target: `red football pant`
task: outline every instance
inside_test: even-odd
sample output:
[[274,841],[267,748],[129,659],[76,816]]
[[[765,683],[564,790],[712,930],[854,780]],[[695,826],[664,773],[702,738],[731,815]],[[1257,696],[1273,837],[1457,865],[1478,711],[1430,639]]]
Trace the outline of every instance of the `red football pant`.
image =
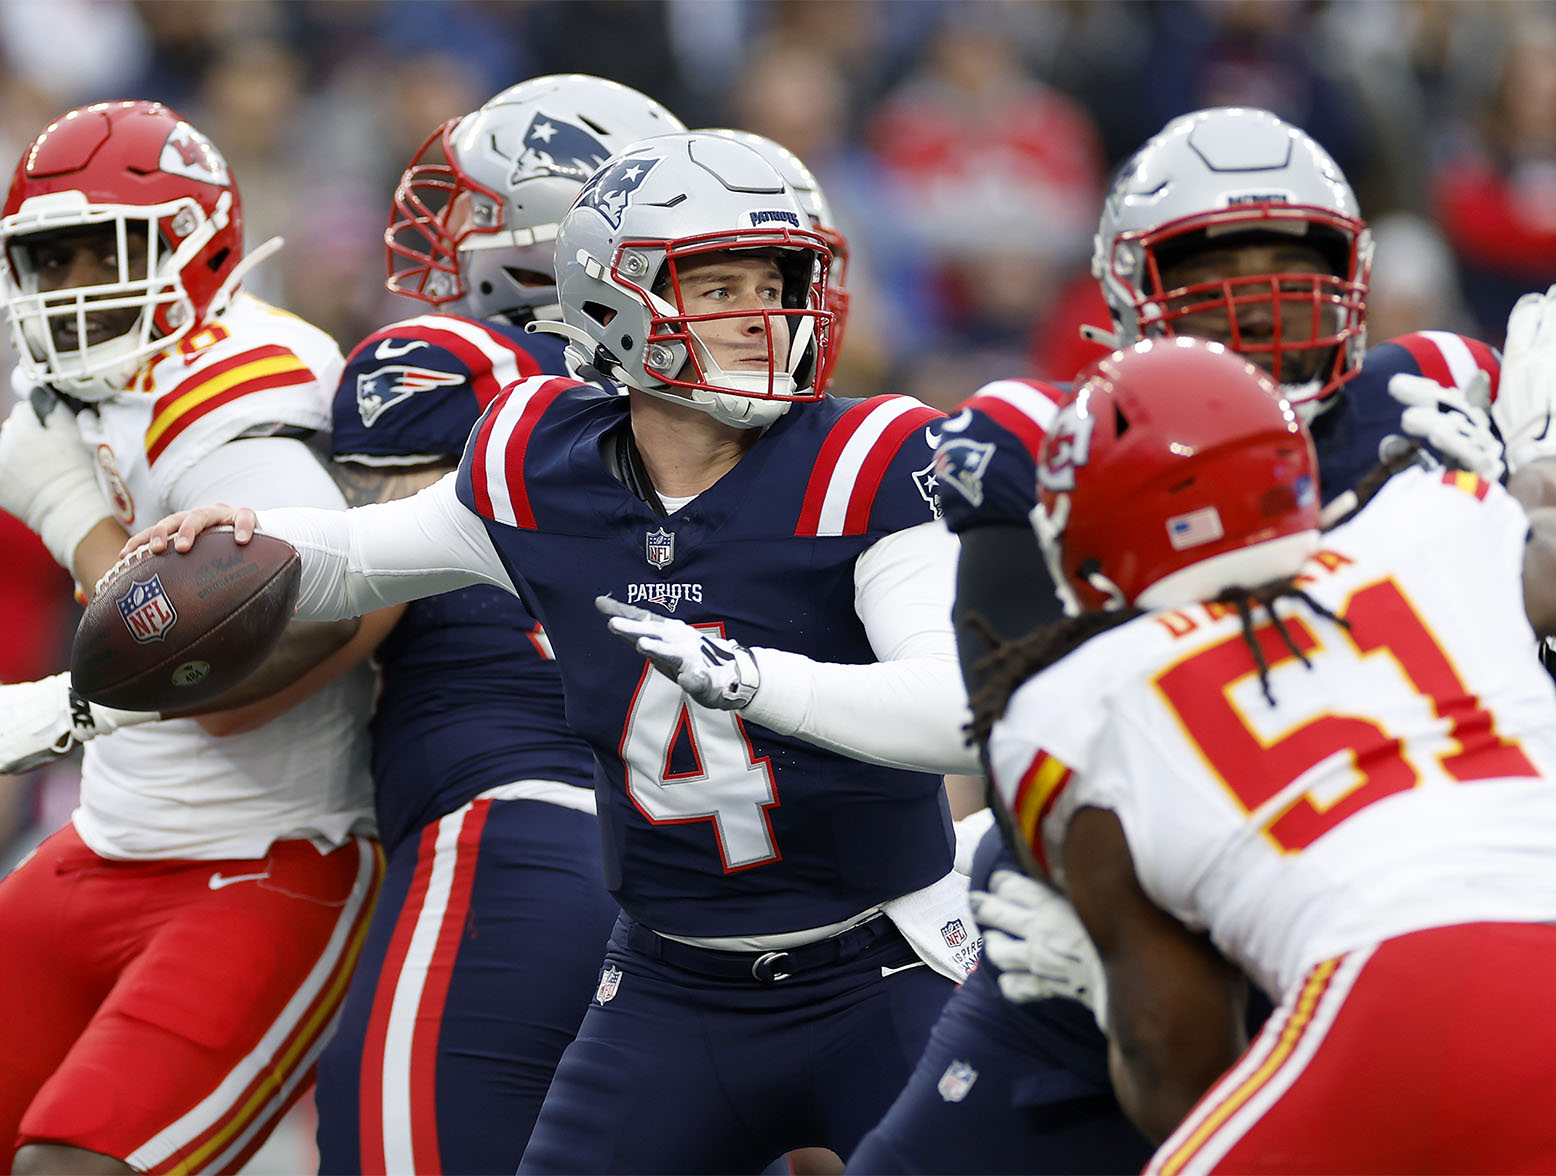
[[50,838],[0,885],[0,943],[6,944],[0,984],[0,1169],[9,1170],[14,1148],[30,1143],[57,1143],[106,1154],[147,1172],[233,1171],[241,1165],[311,1082],[313,1064],[333,1028],[383,872],[377,843],[359,837],[327,855],[305,841],[276,842],[265,858],[243,861],[114,862],[95,855],[69,826]]
[[1146,1172],[1168,1176],[1208,1173],[1556,1173],[1556,1004],[1550,993],[1556,970],[1556,926],[1480,923],[1413,933],[1318,965],[1276,1011],[1246,1053],[1204,1097],[1153,1158]]

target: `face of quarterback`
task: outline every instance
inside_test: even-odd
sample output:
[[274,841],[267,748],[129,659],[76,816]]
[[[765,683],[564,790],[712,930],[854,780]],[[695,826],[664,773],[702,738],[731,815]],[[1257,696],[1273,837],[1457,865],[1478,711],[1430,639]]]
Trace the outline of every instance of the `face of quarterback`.
[[[105,224],[71,229],[14,242],[12,248],[25,253],[36,276],[38,292],[47,294],[65,290],[114,285],[147,276],[147,230],[136,226],[127,227],[125,257],[120,261],[115,225]],[[55,347],[63,351],[94,345],[124,334],[134,327],[143,309],[138,301],[134,304],[85,314],[86,338],[80,340],[76,315],[68,314],[50,316],[50,329]],[[101,296],[88,296],[88,305],[95,301],[116,301],[123,297],[122,292],[104,292]]]
[[[786,316],[765,317],[762,310],[782,310],[783,274],[770,252],[715,252],[676,263],[683,313],[692,320],[688,325],[705,352],[724,372],[768,374],[774,365],[781,371],[788,360],[789,328]],[[689,361],[680,378],[697,378]],[[769,357],[769,322],[774,323],[775,336]],[[673,293],[666,291],[661,296],[674,302]],[[699,315],[728,316],[698,320]]]
[[[1321,251],[1296,239],[1289,241],[1263,239],[1239,244],[1231,243],[1199,249],[1162,266],[1160,278],[1164,290],[1199,289],[1164,300],[1169,312],[1188,311],[1173,320],[1173,333],[1200,337],[1225,344],[1267,370],[1282,384],[1302,384],[1312,379],[1332,361],[1333,348],[1301,347],[1317,338],[1336,333],[1342,325],[1342,309],[1331,301],[1315,302],[1312,284],[1298,279],[1279,283],[1279,297],[1272,296],[1276,283],[1269,275],[1336,275]],[[1278,338],[1282,344],[1279,372],[1274,370],[1274,342]],[[1227,306],[1235,307],[1235,329]]]

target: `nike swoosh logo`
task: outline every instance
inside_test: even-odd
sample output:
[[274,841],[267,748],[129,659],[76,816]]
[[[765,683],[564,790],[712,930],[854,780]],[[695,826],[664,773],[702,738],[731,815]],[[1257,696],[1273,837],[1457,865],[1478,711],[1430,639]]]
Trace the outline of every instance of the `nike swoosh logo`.
[[398,345],[387,339],[378,343],[374,351],[374,358],[381,361],[405,355],[418,348],[429,346],[427,342],[419,340],[412,340],[402,345]]
[[238,882],[263,879],[270,877],[268,872],[257,873],[245,875],[224,876],[218,871],[210,876],[208,883],[210,889],[214,891]]
[[883,978],[902,971],[927,966],[925,961],[920,960],[909,964],[896,967],[889,967],[881,966],[880,971]]

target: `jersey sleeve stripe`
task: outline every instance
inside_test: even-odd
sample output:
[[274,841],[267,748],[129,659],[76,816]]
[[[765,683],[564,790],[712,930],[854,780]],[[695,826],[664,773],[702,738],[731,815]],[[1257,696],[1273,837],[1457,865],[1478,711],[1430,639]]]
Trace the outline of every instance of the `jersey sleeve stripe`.
[[1012,806],[1017,825],[1043,872],[1052,875],[1042,834],[1042,824],[1073,777],[1073,771],[1061,762],[1043,751],[1039,751],[1019,782]]
[[979,411],[1016,437],[1030,454],[1036,456],[1058,412],[1058,407],[1065,394],[1059,389],[1017,380],[1002,380],[986,385],[965,403],[964,407]]
[[[848,531],[849,510],[867,460],[881,443],[888,427],[903,416],[924,411],[925,405],[909,397],[889,395],[870,399],[846,412],[834,425],[819,453],[806,493],[796,531],[796,536],[837,536],[855,532]],[[900,437],[884,456],[888,462],[901,442]],[[937,415],[930,409],[928,420]]]
[[549,405],[574,384],[568,379],[542,377],[521,382],[506,391],[506,399],[479,429],[472,471],[473,491],[478,511],[486,517],[511,526],[533,529],[536,523],[526,489],[524,463],[527,445],[536,423]]
[[795,535],[815,535],[832,478],[840,455],[854,433],[873,410],[891,398],[887,396],[877,396],[848,409],[834,425],[820,448],[806,491]]
[[892,420],[882,431],[880,440],[868,453],[855,480],[843,526],[843,534],[862,534],[867,531],[876,496],[890,466],[905,441],[917,430],[944,416],[937,410],[921,405]]
[[523,348],[478,324],[446,316],[421,316],[409,321],[417,328],[416,335],[448,350],[462,361],[471,375],[471,388],[483,409],[504,389],[515,382],[543,374],[539,362]]
[[1433,333],[1420,332],[1395,338],[1390,341],[1405,349],[1414,361],[1421,375],[1431,379],[1445,387],[1459,386],[1449,357],[1444,353],[1442,345],[1431,337]]
[[1478,500],[1483,502],[1490,489],[1489,482],[1472,472],[1460,470],[1447,470],[1442,477],[1442,482],[1472,495]]
[[265,390],[312,383],[316,378],[313,372],[294,358],[264,360],[235,369],[186,394],[165,414],[154,420],[146,435],[147,464],[154,464],[176,438],[199,420],[217,409],[242,397]]

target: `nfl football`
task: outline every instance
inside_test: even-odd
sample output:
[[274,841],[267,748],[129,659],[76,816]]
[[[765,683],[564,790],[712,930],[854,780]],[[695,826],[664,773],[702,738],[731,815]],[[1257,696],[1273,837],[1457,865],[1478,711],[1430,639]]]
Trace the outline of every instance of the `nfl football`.
[[202,532],[186,554],[170,550],[155,556],[145,547],[120,562],[100,583],[78,626],[71,655],[72,684],[77,693],[93,702],[121,709],[166,712],[202,705],[238,684],[261,664],[278,643],[294,612],[302,566],[296,550],[279,538],[256,533],[247,545],[236,544],[230,526]]

